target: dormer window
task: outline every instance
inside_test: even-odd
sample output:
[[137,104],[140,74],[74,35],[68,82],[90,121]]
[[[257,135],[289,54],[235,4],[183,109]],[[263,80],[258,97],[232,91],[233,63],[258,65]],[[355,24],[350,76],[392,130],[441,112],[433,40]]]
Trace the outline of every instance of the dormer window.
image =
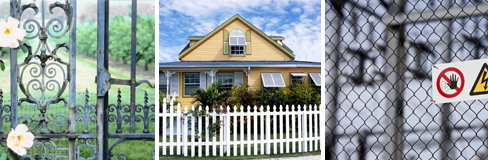
[[246,39],[245,35],[243,31],[239,29],[235,29],[230,32],[229,37],[230,54],[233,55],[244,55],[245,51],[246,43]]

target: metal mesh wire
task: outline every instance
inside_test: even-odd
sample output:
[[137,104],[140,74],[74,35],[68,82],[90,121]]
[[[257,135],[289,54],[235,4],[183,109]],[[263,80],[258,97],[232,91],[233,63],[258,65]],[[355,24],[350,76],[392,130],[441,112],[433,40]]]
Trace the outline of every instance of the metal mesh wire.
[[488,128],[484,126],[488,119],[487,100],[466,101],[443,104],[432,103],[432,65],[437,64],[487,58],[486,50],[488,45],[487,31],[488,21],[484,14],[488,11],[488,3],[484,1],[448,0],[449,1],[433,0],[404,1],[400,0],[373,0],[369,1],[351,0],[325,0],[325,31],[326,47],[325,72],[326,136],[326,159],[486,159],[488,154]]

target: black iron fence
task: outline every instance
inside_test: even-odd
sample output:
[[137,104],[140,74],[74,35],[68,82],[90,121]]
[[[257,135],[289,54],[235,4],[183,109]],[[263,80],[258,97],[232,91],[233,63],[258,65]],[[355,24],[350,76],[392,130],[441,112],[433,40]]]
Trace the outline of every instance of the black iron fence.
[[373,0],[369,1],[351,0],[325,0],[325,34],[326,40],[325,79],[326,133],[326,159],[488,159],[488,146],[486,142],[488,135],[486,124],[488,119],[487,100],[477,100],[438,104],[432,103],[432,66],[437,64],[488,58],[486,51],[488,44],[487,32],[488,22],[486,15],[488,11],[487,1],[447,0],[419,0],[415,1],[395,0]]
[[[123,142],[132,141],[154,141],[154,133],[149,123],[154,122],[154,101],[150,102],[147,92],[136,100],[136,87],[145,83],[154,89],[154,85],[147,80],[136,80],[137,0],[132,0],[131,21],[131,62],[130,79],[117,79],[112,77],[109,71],[108,49],[109,1],[99,0],[97,7],[97,57],[96,80],[90,79],[92,85],[98,87],[91,95],[88,91],[76,91],[76,15],[77,11],[76,0],[67,0],[59,2],[45,0],[28,2],[22,2],[18,0],[10,0],[10,16],[20,20],[22,29],[27,31],[25,41],[20,44],[28,48],[28,52],[20,56],[17,49],[10,49],[10,65],[5,72],[10,73],[10,87],[0,89],[0,129],[1,146],[6,147],[5,140],[10,128],[15,128],[16,124],[24,123],[35,136],[34,145],[24,158],[35,159],[127,159],[131,156],[123,152],[115,152],[115,147]],[[130,95],[124,95],[119,89],[115,99],[109,100],[108,92],[112,85],[124,85],[130,88]],[[69,42],[57,44],[55,40],[65,36],[69,36]],[[31,11],[32,15],[26,17],[31,17],[41,14],[35,18],[25,18],[21,16],[27,11]],[[47,16],[54,11],[61,10],[63,14],[54,16]],[[154,152],[153,146],[145,155],[148,159]],[[3,92],[8,92],[9,96],[5,96]],[[60,54],[60,52],[66,52],[65,56]],[[128,97],[124,100],[121,96]],[[152,153],[148,152],[152,149]]]

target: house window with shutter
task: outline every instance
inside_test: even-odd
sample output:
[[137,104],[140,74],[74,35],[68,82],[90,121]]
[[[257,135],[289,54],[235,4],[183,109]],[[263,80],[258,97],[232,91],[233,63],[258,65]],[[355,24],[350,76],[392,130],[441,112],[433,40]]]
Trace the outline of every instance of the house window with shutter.
[[291,77],[291,84],[293,84],[297,83],[301,85],[305,84],[304,83],[304,80],[307,75],[308,74],[300,73],[290,73]]
[[167,79],[164,73],[160,73],[159,76],[159,91],[163,94],[167,94],[168,88],[168,84]]
[[184,96],[191,96],[191,92],[192,92],[200,87],[200,73],[185,73],[184,76]]
[[223,85],[219,88],[219,92],[222,91],[226,90],[230,90],[232,87],[234,83],[234,74],[232,73],[218,73],[217,76],[217,81],[221,82],[222,84]]
[[243,31],[239,29],[235,29],[230,32],[229,37],[230,55],[245,55],[245,51],[247,43],[246,41],[246,37]]

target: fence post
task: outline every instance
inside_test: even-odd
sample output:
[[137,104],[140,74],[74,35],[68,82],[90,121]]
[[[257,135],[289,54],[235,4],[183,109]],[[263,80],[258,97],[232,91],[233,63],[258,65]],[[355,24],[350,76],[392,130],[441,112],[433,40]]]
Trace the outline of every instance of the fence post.
[[162,125],[161,123],[162,129],[162,144],[161,142],[162,148],[162,155],[166,155],[166,133],[167,135],[166,126],[166,108],[168,108],[167,105],[166,99],[165,97],[163,101],[162,116]]
[[182,130],[181,125],[181,118],[182,114],[181,109],[181,105],[179,104],[177,105],[176,118],[177,116],[176,120],[176,124],[177,122],[176,127],[177,125],[176,130],[176,135],[177,135],[176,140],[177,154],[175,155],[181,155],[181,145],[180,140],[182,137],[181,128]]
[[[273,105],[273,112],[271,113],[272,115],[273,120],[274,118],[273,125],[273,154],[277,154],[277,131],[278,127],[277,124],[278,124],[277,122],[276,105]],[[271,122],[271,119],[270,120]],[[270,127],[271,129],[271,126]]]
[[109,159],[110,155],[108,152],[108,97],[109,96],[108,91],[111,86],[104,81],[108,73],[109,66],[108,65],[108,45],[109,23],[108,24],[109,16],[109,1],[98,0],[97,9],[97,49],[97,105],[96,114],[97,126],[97,148],[96,152],[97,154],[96,159]]
[[[183,153],[186,158],[188,155],[188,130],[189,132],[188,127],[188,116],[184,116],[184,121],[183,126],[184,130],[183,143]],[[184,111],[186,113],[188,112],[188,108],[189,107],[185,106]]]
[[234,104],[233,111],[233,137],[234,137],[232,142],[234,147],[233,150],[233,155],[236,156],[237,156],[237,116],[238,118],[237,112],[237,108]]
[[[17,112],[18,100],[18,86],[17,82],[18,70],[18,65],[17,61],[18,57],[17,54],[17,50],[13,49],[10,49],[10,86],[11,84],[10,91],[10,97],[11,115],[10,113],[11,127],[9,128],[14,128],[17,126],[18,122],[17,116],[18,116]],[[11,0],[10,5],[10,16],[17,19],[20,19],[20,4],[16,1],[18,0]]]
[[[402,151],[403,133],[402,135],[403,113],[403,100],[402,93],[404,89],[404,85],[402,79],[404,73],[405,67],[402,61],[405,56],[405,50],[403,46],[404,38],[403,25],[397,25],[395,26],[387,24],[386,41],[387,42],[386,51],[387,62],[386,67],[386,76],[385,88],[393,88],[387,94],[387,99],[385,105],[386,109],[385,126],[387,126],[385,130],[386,134],[382,136],[387,136],[383,145],[385,145],[385,152],[383,152],[383,158],[388,159],[399,160],[404,158]],[[404,0],[394,0],[392,4],[389,6],[388,10],[393,16],[403,12]]]
[[[69,132],[72,133],[76,133],[76,121],[74,120],[76,116],[76,10],[77,12],[76,5],[76,0],[70,0],[70,5],[72,10],[71,14],[72,18],[71,22],[67,22],[72,24],[70,25],[69,38],[70,38],[69,45],[69,55],[70,72],[69,97],[69,116],[72,120],[69,127]],[[76,139],[74,138],[70,138],[69,141],[69,159],[74,160],[76,159]]]
[[[229,156],[230,156],[230,111],[229,113],[230,106],[226,106],[227,113],[224,118],[225,118],[225,121],[228,126],[226,129],[224,136],[225,134],[225,137],[226,147],[224,152],[226,152],[226,155]],[[221,110],[223,109],[221,105]],[[221,155],[223,155],[222,153]]]
[[266,145],[266,154],[270,154],[270,116],[269,112],[270,108],[269,105],[267,105],[266,110],[266,121],[265,119],[266,123],[265,127]]

